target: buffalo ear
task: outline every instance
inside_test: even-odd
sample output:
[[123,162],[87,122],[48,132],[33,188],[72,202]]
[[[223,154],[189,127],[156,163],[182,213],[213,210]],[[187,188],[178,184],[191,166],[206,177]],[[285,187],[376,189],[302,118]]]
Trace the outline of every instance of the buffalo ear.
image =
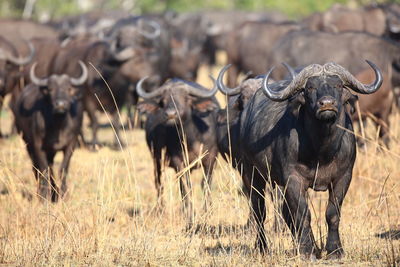
[[215,109],[219,108],[218,104],[213,101],[213,100],[209,98],[206,98],[202,99],[197,99],[193,101],[193,108],[202,113],[215,110]]
[[78,88],[71,86],[68,91],[69,95],[72,97],[73,97],[77,96],[80,90]]
[[50,94],[50,90],[49,90],[48,86],[39,86],[39,90],[45,95],[49,95]]
[[350,114],[354,114],[356,110],[356,102],[358,101],[358,97],[357,95],[353,95],[348,89],[344,89],[342,95],[342,102],[346,108],[350,108],[349,109]]
[[149,100],[144,100],[146,101],[139,102],[137,105],[137,109],[138,109],[140,113],[145,114],[152,114],[156,112],[159,108],[159,106],[156,102]]
[[293,115],[297,117],[299,113],[300,107],[305,104],[305,102],[304,91],[301,91],[295,95],[290,101],[289,104],[292,111]]
[[222,109],[218,111],[217,116],[217,122],[220,123],[226,123],[227,121],[227,114],[226,109]]

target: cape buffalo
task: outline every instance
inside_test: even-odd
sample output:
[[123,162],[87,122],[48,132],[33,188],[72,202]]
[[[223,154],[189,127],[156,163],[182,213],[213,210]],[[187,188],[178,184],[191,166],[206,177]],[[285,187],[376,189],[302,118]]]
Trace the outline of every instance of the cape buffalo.
[[308,208],[306,196],[308,188],[318,191],[329,191],[329,199],[326,214],[328,229],[326,247],[329,257],[340,257],[344,253],[339,234],[340,209],[350,183],[356,154],[355,139],[351,119],[345,107],[352,95],[349,89],[362,94],[369,94],[378,90],[382,83],[381,71],[372,63],[368,62],[375,72],[376,79],[371,85],[364,85],[345,69],[336,63],[327,63],[323,65],[313,64],[306,67],[297,74],[291,68],[287,67],[291,75],[291,80],[277,82],[269,85],[268,82],[272,69],[268,73],[264,79],[262,88],[256,92],[241,114],[240,129],[240,145],[243,161],[244,177],[251,177],[251,181],[244,183],[251,185],[249,189],[254,218],[257,224],[257,244],[262,252],[268,247],[264,227],[264,221],[266,217],[265,204],[265,188],[268,181],[283,188],[283,216],[293,236],[298,241],[300,254],[319,258],[320,252],[316,245],[311,228],[311,214]]
[[[22,136],[26,144],[29,155],[32,161],[34,174],[38,183],[38,195],[44,199],[50,199],[54,202],[58,201],[59,196],[63,196],[67,190],[66,178],[70,161],[81,127],[83,115],[83,107],[80,92],[75,86],[79,86],[85,82],[87,78],[87,68],[82,62],[78,62],[82,70],[82,75],[78,78],[72,78],[67,75],[56,75],[54,74],[47,78],[38,78],[35,74],[36,63],[32,66],[30,75],[32,83],[25,87],[19,97],[13,110],[16,120],[17,130],[22,133]],[[61,181],[61,191],[56,184],[52,168],[55,155],[57,151],[63,151],[64,156],[60,167],[59,174]]]
[[[19,53],[15,46],[8,40],[0,36],[0,112],[1,112],[3,105],[4,98],[19,86],[19,82],[22,75],[20,70],[22,66],[26,65],[31,62],[35,54],[35,49],[31,42],[23,41],[30,51],[29,55],[22,57],[18,56]],[[2,137],[1,130],[0,131],[0,137]]]
[[328,10],[322,13],[315,13],[303,20],[303,24],[307,25],[311,30],[320,31],[336,32],[353,31],[367,32],[379,36],[384,36],[399,40],[400,26],[400,5],[393,3],[389,4],[371,5],[355,9],[352,9],[339,4],[335,4]]
[[210,199],[210,188],[213,169],[218,151],[215,128],[216,124],[216,112],[220,106],[213,95],[218,91],[216,84],[212,90],[208,90],[195,83],[188,82],[178,79],[169,80],[162,86],[149,94],[143,90],[142,85],[145,79],[142,79],[137,86],[137,90],[139,95],[146,100],[138,104],[139,111],[147,114],[147,119],[145,127],[147,144],[153,156],[155,176],[155,180],[158,197],[162,208],[162,199],[163,187],[161,181],[161,154],[164,149],[166,154],[165,158],[169,165],[178,173],[184,171],[179,180],[182,199],[184,202],[183,208],[190,227],[193,221],[191,197],[192,192],[189,171],[185,171],[185,167],[193,168],[191,164],[202,156],[201,161],[194,166],[203,166],[205,176],[202,183],[203,190],[205,191],[205,208],[206,210]]
[[268,60],[269,58],[275,43],[283,36],[289,32],[302,29],[302,26],[294,22],[289,21],[277,23],[263,21],[261,22],[246,22],[232,32],[227,39],[226,50],[227,51],[228,63],[233,65],[228,72],[228,86],[234,87],[237,83],[237,78],[241,72],[246,73],[251,72],[251,77],[263,74],[271,67],[270,63]]

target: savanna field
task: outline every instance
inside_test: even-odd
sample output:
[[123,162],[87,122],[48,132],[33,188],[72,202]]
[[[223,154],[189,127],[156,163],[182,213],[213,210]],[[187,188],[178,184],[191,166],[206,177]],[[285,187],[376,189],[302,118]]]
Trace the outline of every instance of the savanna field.
[[[165,167],[163,174],[165,207],[163,211],[158,210],[151,155],[145,142],[144,130],[138,129],[125,129],[122,134],[127,146],[118,151],[105,146],[94,152],[81,148],[77,149],[72,158],[68,179],[69,189],[67,197],[55,204],[39,199],[36,194],[36,184],[32,171],[32,166],[21,137],[14,135],[0,142],[0,266],[263,266],[314,266],[396,266],[400,264],[400,113],[396,108],[391,117],[390,150],[380,147],[377,141],[377,129],[369,122],[366,128],[356,132],[366,140],[366,146],[359,148],[351,185],[343,205],[340,229],[345,255],[341,260],[331,261],[323,258],[314,262],[302,259],[294,250],[296,245],[285,225],[279,225],[277,232],[273,228],[274,216],[278,213],[269,199],[267,204],[268,214],[266,225],[270,252],[263,256],[254,248],[255,230],[244,228],[249,215],[248,202],[241,192],[241,179],[239,174],[219,156],[213,179],[211,209],[205,214],[202,208],[204,199],[200,184],[203,173],[198,169],[191,173],[194,193],[195,227],[190,231],[185,231],[185,220],[182,214],[178,180],[173,170]],[[308,191],[313,228],[319,247],[324,247],[326,240],[325,208],[328,194]],[[104,113],[100,118],[103,125],[99,133],[100,142],[111,143],[114,137],[113,129],[109,126],[110,120]],[[1,116],[3,132],[10,132],[12,118],[10,110],[5,110]],[[199,82],[205,86],[208,82],[206,69],[201,69]],[[87,119],[84,120],[84,131],[86,136],[90,136]],[[60,164],[61,153],[56,156],[55,169]],[[126,122],[125,112],[121,110],[121,121]],[[220,103],[225,99],[219,94]],[[214,68],[215,76],[220,68]]]

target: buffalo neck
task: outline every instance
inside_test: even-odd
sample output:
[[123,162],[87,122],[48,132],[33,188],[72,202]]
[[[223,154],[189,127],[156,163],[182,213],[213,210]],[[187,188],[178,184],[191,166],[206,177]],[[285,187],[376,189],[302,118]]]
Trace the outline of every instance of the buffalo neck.
[[342,143],[342,139],[345,132],[344,128],[347,126],[345,125],[346,119],[346,115],[343,109],[339,112],[336,120],[327,122],[316,119],[315,117],[303,109],[300,113],[299,123],[300,121],[303,124],[299,126],[304,129],[298,133],[303,133],[302,137],[299,136],[301,140],[305,140],[306,144],[304,148],[309,150],[309,153],[317,157],[320,162],[326,162],[332,160],[335,156],[339,149]]

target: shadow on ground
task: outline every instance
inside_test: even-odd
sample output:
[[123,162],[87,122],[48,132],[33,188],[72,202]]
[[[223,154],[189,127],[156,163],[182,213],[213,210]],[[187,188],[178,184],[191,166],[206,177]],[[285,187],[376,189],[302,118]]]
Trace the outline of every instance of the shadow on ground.
[[381,233],[375,234],[375,238],[376,237],[384,239],[400,240],[400,229],[389,229],[391,230],[387,231]]
[[246,245],[238,245],[240,244],[234,245],[223,245],[219,243],[217,244],[218,245],[205,247],[204,249],[207,254],[215,256],[220,255],[227,254],[231,254],[234,252],[238,253],[238,252],[243,255],[248,255],[252,253],[255,250]]
[[205,235],[210,236],[214,238],[218,238],[224,236],[231,235],[240,236],[249,234],[252,230],[252,228],[247,225],[228,225],[224,224],[214,225],[203,224],[199,224],[195,226],[193,230],[195,234],[201,235]]

